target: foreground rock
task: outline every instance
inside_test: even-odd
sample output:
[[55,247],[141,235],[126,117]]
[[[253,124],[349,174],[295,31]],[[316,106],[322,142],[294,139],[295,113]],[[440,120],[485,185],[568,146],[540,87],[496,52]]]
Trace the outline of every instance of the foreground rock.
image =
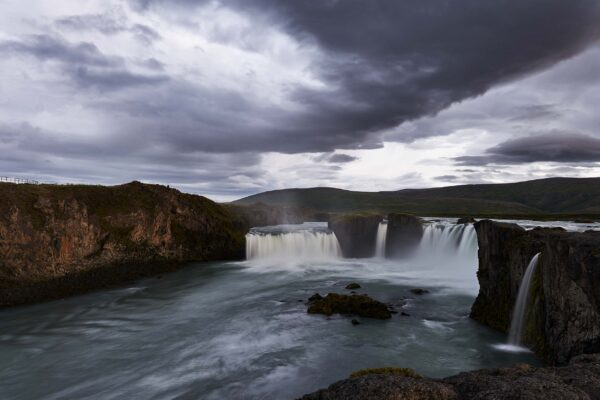
[[111,187],[75,185],[28,185],[0,184],[0,307],[62,297],[125,282],[134,279],[173,269],[184,262],[199,260],[240,259],[244,257],[244,231],[236,217],[217,204],[201,196],[185,194],[167,187],[134,183]]
[[442,380],[422,379],[395,373],[377,373],[362,375],[337,382],[325,389],[302,397],[302,400],[476,400],[516,399],[523,400],[600,400],[600,354],[575,357],[568,366],[555,368],[534,368],[527,365],[522,365],[511,368],[489,369],[462,373]]
[[386,305],[365,295],[345,295],[333,293],[329,293],[325,298],[312,297],[307,312],[311,314],[323,314],[329,316],[335,314],[342,314],[357,315],[363,317],[382,319],[387,319],[391,318],[391,313]]
[[480,292],[472,308],[471,317],[485,324],[505,332],[509,330],[512,312],[524,272],[534,254],[541,253],[530,292],[524,335],[525,343],[533,347],[536,353],[550,363],[566,363],[570,358],[579,354],[600,352],[600,232],[567,232],[561,229],[536,229],[528,231],[514,224],[481,221],[475,224],[479,245],[479,266],[478,277],[480,285]]
[[420,243],[424,232],[421,219],[415,216],[407,214],[390,214],[388,217],[388,222],[386,244],[386,257],[391,258],[400,258],[410,256],[416,249]]
[[383,218],[380,215],[363,213],[356,213],[354,214],[343,214],[332,216],[329,220],[328,226],[335,234],[339,242],[344,257],[349,258],[366,258],[373,257],[375,253],[376,236],[379,225]]

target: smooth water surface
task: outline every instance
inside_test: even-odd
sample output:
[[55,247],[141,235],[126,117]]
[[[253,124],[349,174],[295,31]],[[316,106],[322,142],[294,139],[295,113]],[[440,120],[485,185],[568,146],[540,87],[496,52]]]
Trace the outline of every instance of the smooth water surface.
[[[504,336],[469,319],[468,314],[477,292],[475,247],[468,256],[453,257],[443,252],[436,254],[426,249],[414,260],[394,261],[380,259],[356,260],[331,259],[303,261],[283,257],[237,263],[197,263],[178,272],[142,281],[129,288],[98,292],[65,300],[8,310],[0,311],[0,399],[291,399],[326,386],[361,368],[388,366],[410,367],[427,376],[441,377],[472,369],[510,365],[517,362],[539,363],[531,354],[512,354],[495,349],[493,345],[506,341]],[[349,317],[306,314],[305,300],[314,293],[349,292],[343,288],[350,282],[358,282],[364,287],[357,291],[398,306],[406,298],[407,304],[402,310],[411,316],[394,315],[391,320],[383,321],[361,318],[361,326],[352,326]],[[412,295],[410,288],[427,288],[431,293],[422,296]]]

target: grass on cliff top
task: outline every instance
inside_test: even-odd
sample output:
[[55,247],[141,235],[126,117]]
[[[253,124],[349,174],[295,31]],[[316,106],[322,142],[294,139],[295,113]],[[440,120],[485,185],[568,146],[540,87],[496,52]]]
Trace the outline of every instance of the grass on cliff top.
[[360,377],[373,374],[378,374],[399,376],[408,377],[417,379],[421,379],[424,377],[413,370],[409,368],[387,367],[381,368],[372,368],[364,369],[354,372],[349,376],[352,378]]

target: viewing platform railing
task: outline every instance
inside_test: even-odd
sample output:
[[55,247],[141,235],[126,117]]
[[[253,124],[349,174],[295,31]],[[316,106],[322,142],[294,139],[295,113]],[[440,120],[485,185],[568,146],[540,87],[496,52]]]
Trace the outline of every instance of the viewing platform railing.
[[0,182],[4,182],[20,184],[34,184],[36,185],[40,183],[39,181],[27,179],[11,177],[8,177],[0,176]]

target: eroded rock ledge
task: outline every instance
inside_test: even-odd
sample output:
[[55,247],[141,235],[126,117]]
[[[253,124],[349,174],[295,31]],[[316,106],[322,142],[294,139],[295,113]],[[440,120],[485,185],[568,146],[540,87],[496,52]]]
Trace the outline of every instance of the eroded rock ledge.
[[407,376],[396,374],[368,374],[340,381],[323,390],[305,396],[300,400],[465,400],[502,399],[539,400],[595,400],[600,399],[600,354],[576,356],[568,366],[560,367],[536,368],[523,364],[511,368],[489,369],[467,372],[439,380]]
[[580,354],[600,352],[600,232],[567,232],[562,229],[539,228],[527,231],[517,225],[487,221],[475,223],[479,245],[479,266],[478,277],[480,285],[480,292],[472,308],[471,317],[478,321],[505,332],[509,329],[511,316],[520,283],[529,262],[536,253],[542,252],[530,291],[528,310],[526,317],[525,342],[533,348],[537,354],[550,363],[557,364],[565,363],[572,357]]
[[186,194],[163,186],[132,183],[113,187],[78,185],[27,185],[1,184],[0,195],[0,307],[62,297],[112,285],[173,269],[184,262],[214,260],[240,259],[244,257],[244,222],[219,205],[201,196]]

